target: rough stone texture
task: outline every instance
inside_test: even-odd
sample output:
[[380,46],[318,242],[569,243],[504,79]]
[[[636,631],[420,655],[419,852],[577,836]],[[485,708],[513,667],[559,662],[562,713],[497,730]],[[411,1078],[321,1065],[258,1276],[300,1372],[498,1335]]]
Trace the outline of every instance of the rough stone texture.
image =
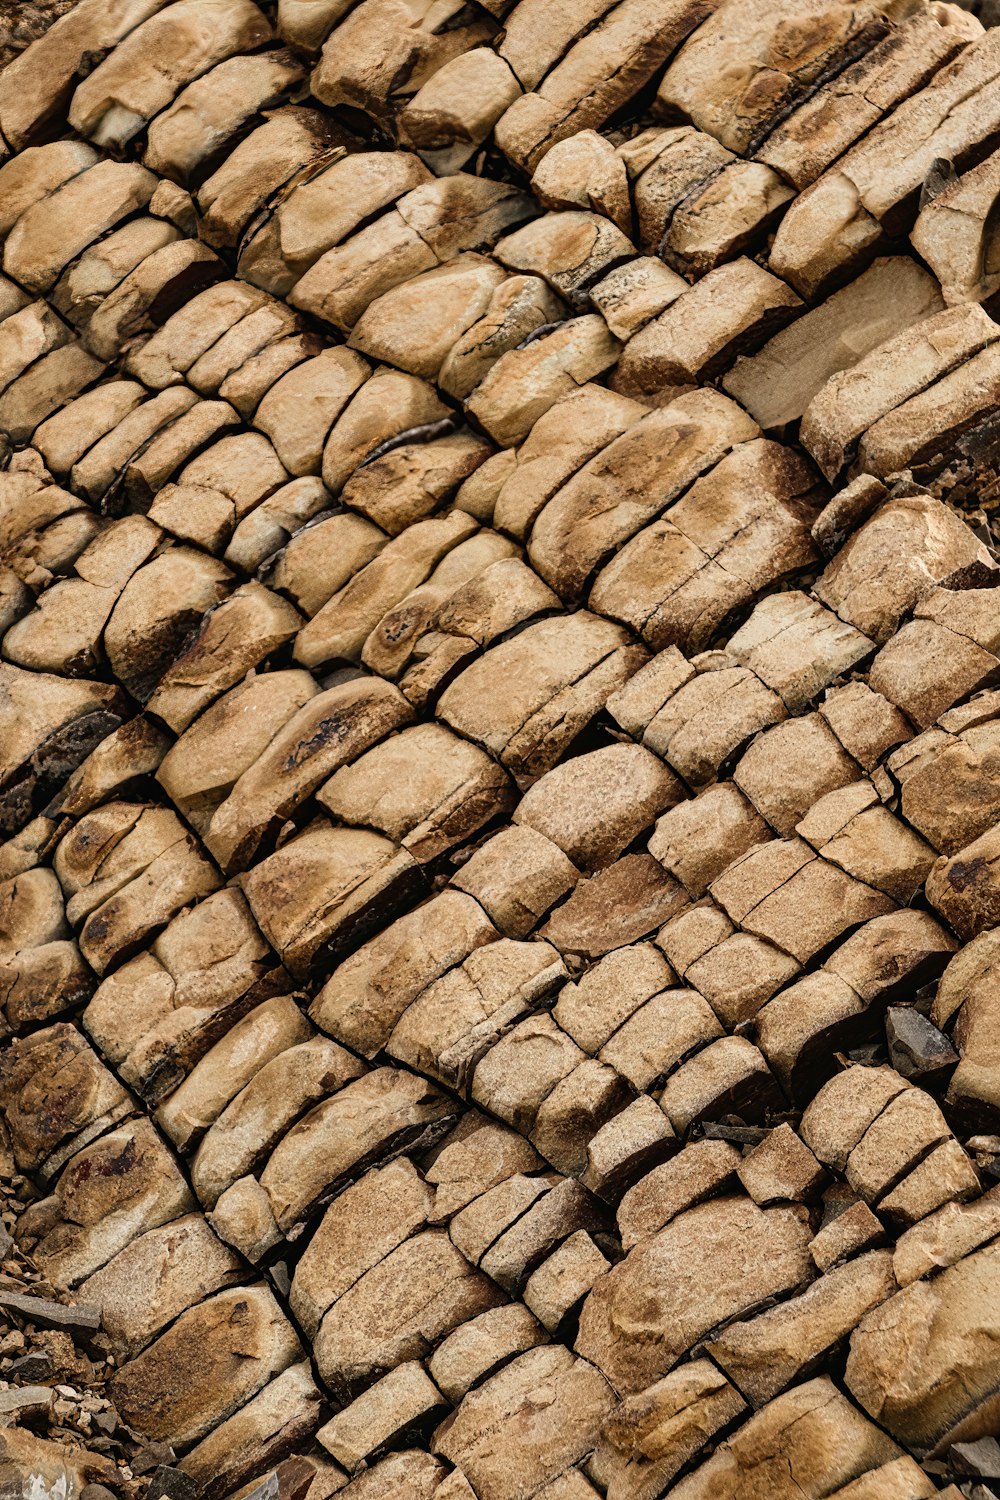
[[999,1171],[1000,517],[997,5],[825,0],[268,0],[35,0],[0,10],[0,956],[0,1489],[24,1500],[109,1500],[532,1500],[923,1500],[996,1478],[995,1181]]

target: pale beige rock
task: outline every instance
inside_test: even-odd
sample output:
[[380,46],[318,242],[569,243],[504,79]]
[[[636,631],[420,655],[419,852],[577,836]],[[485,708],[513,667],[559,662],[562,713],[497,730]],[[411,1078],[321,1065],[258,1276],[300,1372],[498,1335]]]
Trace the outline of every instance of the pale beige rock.
[[78,1298],[101,1308],[102,1330],[111,1338],[119,1364],[134,1356],[180,1313],[240,1278],[242,1269],[237,1258],[219,1242],[201,1215],[189,1214],[139,1236],[79,1287]]
[[344,1192],[325,1215],[297,1265],[291,1289],[291,1305],[295,1315],[310,1336],[314,1336],[327,1309],[367,1272],[412,1234],[426,1227],[434,1193],[407,1159],[403,1158],[368,1173]]
[[[533,69],[532,92],[516,102],[497,123],[495,138],[499,146],[519,167],[532,172],[549,147],[583,129],[598,128],[652,77],[690,32],[711,12],[711,0],[628,0],[622,5],[573,8],[565,33],[561,15],[543,28],[551,44],[561,32],[562,42],[552,59],[556,66],[547,71],[544,49],[527,65]],[[536,7],[525,12],[525,25],[516,45],[533,55],[529,40]],[[505,54],[524,83],[525,73],[509,48]],[[540,83],[539,66],[547,75]],[[574,41],[578,27],[582,34]]]
[[[844,387],[869,400],[864,373],[881,383],[890,349],[923,348],[923,323],[941,308],[941,295],[935,282],[919,265],[905,257],[881,258],[852,281],[773,336],[758,353],[740,356],[721,382],[725,390],[744,405],[765,430],[780,429],[804,415],[801,440],[830,479],[841,465],[831,472],[826,461],[827,455],[809,438],[824,403]],[[909,379],[908,360],[904,357],[898,379]],[[943,357],[932,346],[927,352],[931,359]]]
[[257,113],[280,105],[305,74],[300,64],[287,53],[266,53],[255,56],[242,54],[224,60],[182,89],[171,105],[153,118],[146,133],[145,165],[162,176],[186,182],[232,142],[241,130]]
[[956,307],[923,319],[916,326],[891,338],[849,369],[829,380],[807,407],[801,426],[801,440],[831,481],[852,456],[863,433],[897,407],[981,351],[1000,336],[1000,329],[977,305]]
[[615,373],[615,387],[627,395],[656,397],[670,388],[708,380],[721,373],[741,352],[760,346],[779,328],[792,320],[802,307],[800,300],[787,286],[748,258],[742,257],[711,272],[629,340]]
[[476,899],[499,930],[509,937],[524,937],[538,922],[576,883],[578,872],[561,850],[534,830],[514,825],[500,831],[473,853],[453,878],[453,885]]
[[609,219],[627,236],[631,234],[632,212],[625,165],[610,142],[595,131],[582,131],[553,147],[539,165],[532,178],[532,189],[542,204],[549,209],[578,209],[591,210]]
[[413,1361],[396,1367],[321,1427],[316,1439],[353,1474],[362,1468],[366,1459],[404,1429],[429,1420],[436,1409],[445,1405],[440,1392],[419,1362]]
[[71,331],[44,301],[29,304],[0,322],[0,390],[8,388],[36,359],[68,343]]
[[[577,1351],[594,1362],[621,1393],[632,1396],[667,1373],[698,1338],[715,1325],[744,1311],[767,1297],[794,1288],[808,1273],[808,1227],[804,1211],[798,1208],[760,1209],[746,1199],[725,1198],[691,1208],[633,1250],[598,1283],[582,1308]],[[711,1278],[702,1274],[706,1263],[712,1266]]]
[[125,344],[134,338],[151,332],[155,326],[154,313],[160,315],[225,277],[224,265],[209,247],[193,240],[176,239],[149,253],[110,290],[93,312],[86,325],[85,342],[95,355],[109,361],[119,356]]
[[400,140],[417,152],[441,176],[461,169],[488,137],[495,123],[521,93],[521,85],[508,64],[489,47],[475,47],[447,60],[431,74],[400,112],[397,128]]
[[995,81],[1000,63],[1000,44],[993,32],[987,31],[935,75],[927,87],[901,103],[796,199],[780,225],[769,258],[773,270],[810,298],[877,247],[885,233],[897,233],[908,226],[916,206],[916,194],[935,159],[946,158],[960,166],[995,132]]
[[941,1268],[955,1264],[996,1237],[999,1205],[997,1189],[992,1188],[970,1203],[949,1202],[901,1234],[895,1244],[893,1255],[893,1269],[900,1286],[905,1287]]
[[[708,646],[732,617],[747,606],[758,592],[799,571],[816,557],[810,532],[818,498],[815,472],[799,456],[764,439],[745,443],[721,459],[710,474],[703,475],[663,518],[631,538],[597,575],[589,599],[595,609],[632,627],[656,650],[675,644],[689,652]],[[754,616],[765,608],[767,601],[760,601]],[[689,398],[683,397],[674,405],[683,406]]]
[[918,1454],[936,1453],[955,1441],[971,1441],[990,1432],[997,1380],[993,1328],[996,1304],[992,1294],[1000,1250],[989,1245],[944,1270],[938,1277],[912,1284],[865,1317],[853,1335],[846,1373],[847,1387],[864,1408]]
[[314,1345],[315,1359],[325,1381],[342,1400],[367,1386],[384,1373],[409,1360],[425,1358],[435,1344],[461,1324],[498,1305],[504,1298],[498,1288],[465,1260],[443,1230],[427,1230],[410,1238],[364,1275],[326,1312]]
[[61,119],[76,78],[84,73],[88,56],[104,55],[141,23],[163,9],[165,0],[87,0],[40,33],[30,48],[13,57],[4,71],[3,85],[0,89],[0,129],[10,146],[19,152],[53,120]]
[[602,1423],[614,1405],[613,1393],[600,1373],[559,1345],[525,1352],[466,1396],[456,1412],[439,1427],[432,1441],[434,1450],[455,1463],[470,1479],[480,1500],[501,1500],[508,1491],[512,1463],[517,1465],[526,1492],[538,1494],[545,1482],[557,1477],[594,1446]]
[[750,1419],[704,1463],[675,1487],[676,1500],[737,1500],[755,1490],[773,1500],[816,1500],[863,1472],[900,1457],[900,1450],[880,1429],[869,1423],[827,1377],[819,1377],[800,1385],[778,1397]]
[[685,280],[655,257],[642,256],[630,260],[610,272],[590,288],[591,300],[604,317],[612,333],[618,338],[626,341],[673,303],[686,289]]
[[510,350],[497,361],[467,401],[468,408],[499,446],[510,447],[524,442],[535,423],[559,400],[587,381],[592,380],[615,363],[621,347],[598,314],[589,314],[563,322],[523,347]]
[[283,1316],[272,1294],[263,1286],[225,1290],[187,1312],[150,1347],[118,1371],[113,1380],[113,1400],[128,1422],[150,1439],[188,1444],[206,1435],[209,1430],[262,1389],[269,1379],[291,1365],[302,1353],[291,1324]]
[[272,33],[264,15],[248,0],[208,0],[203,4],[179,2],[137,28],[76,88],[68,112],[71,125],[98,145],[111,148],[124,146],[157,112],[170,104],[180,88],[216,63],[243,50],[252,50],[268,41]]
[[[199,1485],[207,1500],[216,1500],[227,1490],[251,1476],[257,1477],[263,1468],[292,1449],[308,1445],[321,1418],[321,1394],[314,1382],[308,1360],[284,1369],[255,1396],[193,1448],[180,1460],[181,1471]],[[343,1476],[338,1466],[331,1474],[335,1485]],[[322,1495],[323,1478],[317,1473],[316,1490]],[[309,1469],[318,1472],[310,1462]]]
[[456,1406],[472,1387],[507,1359],[547,1341],[547,1336],[539,1323],[523,1304],[515,1302],[486,1311],[463,1325],[442,1341],[429,1360],[428,1369],[441,1390]]
[[[750,3],[729,3],[707,20],[670,65],[656,96],[660,110],[677,110],[736,152],[749,153],[769,128],[815,80],[851,61],[858,43],[870,43],[888,28],[871,24],[879,18],[879,9],[874,3],[817,13],[811,0],[785,0],[763,13]],[[741,67],[729,74],[725,65],[732,56],[740,57]]]
[[574,615],[538,622],[504,643],[493,647],[454,681],[440,699],[440,716],[459,732],[484,745],[521,784],[544,773],[622,681],[643,663],[644,653],[630,642],[623,630],[582,610]]
[[314,1108],[283,1137],[259,1179],[271,1202],[278,1225],[284,1230],[291,1229],[316,1202],[330,1197],[350,1173],[373,1158],[393,1154],[454,1113],[454,1107],[437,1090],[412,1075],[387,1066],[369,1072]]
[[51,1197],[40,1200],[18,1220],[18,1242],[29,1250],[53,1285],[69,1289],[97,1271],[141,1234],[194,1209],[193,1197],[170,1154],[147,1119],[138,1119],[120,1125],[74,1155],[61,1173]]
[[801,192],[889,110],[926,85],[940,65],[949,61],[967,44],[982,35],[977,19],[955,5],[946,10],[926,8],[909,15],[902,12],[893,28],[851,64],[814,89],[791,113],[775,125],[754,155],[775,168]]
[[659,1492],[716,1434],[747,1411],[744,1399],[708,1359],[695,1359],[675,1370],[640,1394],[626,1398],[604,1423],[600,1440],[588,1467],[595,1479],[606,1486],[611,1500],[655,1500]]
[[850,1333],[864,1316],[897,1291],[890,1249],[863,1254],[818,1279],[801,1295],[746,1322],[733,1324],[706,1345],[706,1350],[738,1388],[759,1408],[815,1363],[830,1348]]
[[556,490],[534,524],[528,551],[532,565],[569,603],[578,600],[594,570],[619,546],[655,517],[732,448],[758,437],[757,425],[733,402],[712,390],[685,393],[664,408],[642,416],[581,467]]

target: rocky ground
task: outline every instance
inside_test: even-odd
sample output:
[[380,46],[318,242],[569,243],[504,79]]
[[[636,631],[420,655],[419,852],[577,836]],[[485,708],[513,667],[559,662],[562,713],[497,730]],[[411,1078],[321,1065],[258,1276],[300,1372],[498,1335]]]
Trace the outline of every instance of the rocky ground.
[[993,10],[921,0],[480,0],[82,0],[0,8],[0,1495],[9,1500],[960,1500],[1000,1495],[1000,33]]

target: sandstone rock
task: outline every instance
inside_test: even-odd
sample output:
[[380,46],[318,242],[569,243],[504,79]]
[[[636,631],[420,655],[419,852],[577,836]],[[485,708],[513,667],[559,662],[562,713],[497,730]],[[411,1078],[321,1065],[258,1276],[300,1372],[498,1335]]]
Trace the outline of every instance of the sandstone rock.
[[500,447],[511,447],[524,442],[533,426],[556,402],[572,393],[576,387],[598,376],[617,361],[620,346],[598,314],[589,314],[563,322],[521,347],[508,351],[495,363],[467,401],[467,408]]
[[711,390],[689,393],[636,421],[587,462],[553,494],[534,524],[528,554],[535,569],[570,603],[580,597],[593,571],[621,544],[654,519],[690,485],[738,445],[757,437],[757,426],[734,404]]
[[[674,644],[688,651],[705,648],[758,591],[806,566],[814,555],[810,532],[817,497],[814,473],[796,457],[766,440],[744,443],[701,478],[669,510],[664,518],[635,535],[598,574],[589,598],[594,608],[633,627],[656,650]],[[767,609],[769,601],[762,601],[757,612]],[[802,596],[780,595],[782,601]]]
[[401,111],[397,128],[401,140],[418,152],[436,173],[443,175],[461,169],[488,137],[495,123],[521,93],[521,86],[508,64],[489,47],[475,47],[447,60],[430,75]]
[[[613,1406],[613,1395],[602,1375],[564,1348],[557,1346],[525,1352],[466,1396],[456,1412],[434,1434],[433,1448],[468,1474],[482,1500],[499,1500],[507,1492],[511,1463],[517,1463],[524,1492],[535,1492],[594,1447],[602,1422]],[[548,1398],[543,1402],[537,1398],[542,1390]]]
[[242,1277],[239,1259],[223,1246],[200,1215],[189,1214],[139,1236],[82,1284],[79,1293],[101,1309],[102,1328],[112,1341],[118,1361],[122,1364],[136,1355],[179,1314]]
[[440,701],[440,716],[459,732],[484,745],[522,785],[549,770],[563,750],[606,701],[607,697],[642,663],[642,649],[630,644],[624,630],[582,610],[578,614],[540,621],[513,638],[490,649],[447,688]]
[[[632,1396],[667,1373],[693,1343],[712,1327],[775,1294],[792,1289],[808,1274],[808,1231],[803,1210],[788,1208],[761,1210],[746,1199],[726,1198],[689,1209],[633,1250],[597,1284],[584,1305],[577,1344],[578,1353],[593,1361],[621,1393]],[[710,1278],[700,1274],[706,1259],[713,1269]]]
[[292,1229],[317,1202],[327,1200],[353,1176],[358,1176],[375,1159],[386,1159],[427,1135],[433,1137],[435,1127],[455,1113],[447,1100],[428,1084],[400,1070],[386,1067],[367,1073],[315,1107],[284,1136],[259,1179],[272,1204],[276,1220],[283,1230]]
[[149,1438],[187,1444],[204,1437],[211,1428],[260,1391],[267,1381],[293,1363],[301,1352],[297,1339],[270,1292],[262,1286],[224,1290],[183,1314],[168,1331],[115,1375],[111,1388],[115,1404],[128,1423]]
[[[545,46],[528,65],[547,74],[540,84],[537,70],[531,87],[538,89],[517,101],[497,123],[495,138],[499,147],[519,166],[532,172],[548,148],[580,130],[599,127],[647,82],[711,9],[700,0],[647,0],[623,7],[596,6],[572,10],[567,35],[553,48],[551,72],[545,66]],[[533,10],[525,14],[525,26],[515,45],[531,50]],[[550,46],[565,23],[558,19],[544,29]],[[526,86],[525,78],[511,46],[504,54]],[[573,41],[578,26],[584,34]]]
[[513,1357],[548,1341],[544,1329],[523,1304],[516,1302],[486,1311],[455,1330],[442,1341],[429,1360],[428,1367],[438,1386],[456,1406],[472,1387]]
[[[881,258],[849,284],[775,334],[757,353],[741,355],[723,379],[724,389],[743,404],[764,430],[779,430],[804,415],[801,439],[830,480],[845,460],[813,437],[826,431],[822,415],[843,390],[869,401],[873,394],[862,386],[865,372],[877,371],[879,394],[895,372],[882,370],[892,350],[924,349],[930,360],[946,358],[922,331],[932,314],[942,318],[940,293],[932,278],[905,256]],[[916,379],[903,352],[897,380]],[[854,411],[849,409],[845,420],[853,421]]]
[[[180,1462],[180,1472],[199,1485],[207,1500],[216,1500],[235,1483],[239,1484],[291,1449],[309,1443],[320,1419],[321,1395],[313,1380],[308,1361],[286,1368],[261,1391],[186,1454]],[[342,1475],[336,1470],[333,1477],[335,1483]],[[314,1473],[311,1464],[306,1472]]]
[[775,1500],[799,1500],[805,1481],[805,1494],[814,1500],[831,1488],[901,1457],[899,1448],[878,1428],[868,1422],[825,1376],[808,1381],[777,1398],[752,1417],[706,1462],[676,1486],[677,1500],[732,1500],[757,1488]]
[[738,354],[760,346],[779,328],[790,322],[803,304],[790,289],[745,256],[711,272],[629,340],[615,374],[615,388],[628,395],[657,397],[671,388],[713,378],[727,368]]
[[191,1193],[172,1158],[147,1120],[138,1119],[119,1126],[77,1153],[63,1169],[51,1197],[39,1201],[18,1221],[19,1243],[26,1247],[54,1285],[70,1288],[98,1270],[139,1235],[194,1209]]
[[503,1295],[484,1275],[472,1268],[442,1230],[429,1230],[413,1236],[367,1273],[337,1300],[324,1317],[314,1345],[315,1359],[325,1381],[343,1400],[406,1361],[426,1357],[432,1346],[461,1324],[498,1305]]
[[151,121],[146,134],[145,165],[154,172],[186,184],[231,145],[244,127],[260,112],[279,106],[302,80],[305,71],[290,54],[273,52],[254,55],[241,54],[222,61],[185,86],[170,105]]
[[990,139],[995,128],[989,104],[998,58],[996,38],[989,31],[968,46],[934,76],[927,87],[902,102],[799,197],[779,227],[771,253],[772,269],[790,281],[804,296],[812,296],[878,245],[883,235],[908,227],[917,190],[935,159],[945,157],[961,165]]
[[[888,1430],[921,1455],[942,1450],[952,1442],[973,1440],[989,1433],[996,1380],[990,1330],[993,1306],[990,1291],[997,1264],[997,1249],[989,1245],[944,1270],[939,1277],[912,1284],[865,1317],[853,1335],[846,1373],[847,1388]],[[913,1337],[915,1330],[934,1328],[935,1338]]]
[[531,829],[515,825],[502,830],[477,849],[453,877],[453,885],[476,899],[494,924],[507,937],[518,938],[526,936],[555,904],[572,889],[578,878],[577,870],[555,845]]
[[[12,1042],[3,1059],[4,1118],[19,1169],[44,1171],[49,1161],[48,1176],[71,1153],[101,1133],[107,1126],[132,1111],[127,1095],[75,1028],[64,1022]],[[46,884],[52,872],[37,870],[21,878],[17,895],[22,902],[34,884]],[[8,904],[5,916],[13,915]]]
[[641,1393],[624,1399],[607,1419],[589,1467],[596,1480],[606,1485],[611,1500],[654,1500],[657,1494],[718,1432],[745,1413],[747,1403],[708,1359],[695,1359],[683,1365]]

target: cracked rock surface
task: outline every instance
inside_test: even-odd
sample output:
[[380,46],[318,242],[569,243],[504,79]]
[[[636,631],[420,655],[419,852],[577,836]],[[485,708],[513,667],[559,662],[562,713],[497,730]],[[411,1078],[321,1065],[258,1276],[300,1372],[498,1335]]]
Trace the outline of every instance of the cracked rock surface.
[[1000,20],[996,6],[921,0],[43,0],[0,7],[0,1494],[24,1500],[983,1500],[1000,1493]]

